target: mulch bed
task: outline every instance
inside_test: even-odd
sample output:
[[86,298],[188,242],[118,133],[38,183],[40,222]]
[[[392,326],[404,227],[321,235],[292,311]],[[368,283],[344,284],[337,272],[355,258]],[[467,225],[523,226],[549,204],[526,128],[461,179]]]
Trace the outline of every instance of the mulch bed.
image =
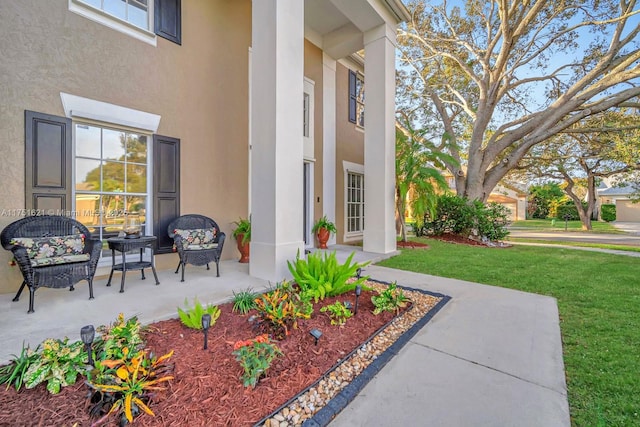
[[[175,350],[171,361],[175,363],[174,380],[169,382],[166,390],[159,392],[150,405],[156,416],[143,415],[133,421],[136,426],[250,426],[267,416],[319,379],[327,371],[371,336],[374,332],[394,318],[394,313],[372,314],[373,306],[371,299],[373,292],[363,291],[360,297],[358,314],[341,327],[331,325],[329,317],[319,311],[321,306],[330,304],[338,300],[355,302],[354,292],[325,300],[316,305],[312,319],[299,321],[299,328],[284,340],[277,343],[285,356],[276,360],[254,389],[244,387],[239,379],[242,371],[232,354],[233,345],[236,341],[249,339],[257,335],[248,321],[249,315],[241,315],[231,312],[231,303],[220,305],[221,315],[209,332],[209,350],[203,350],[203,332],[185,328],[176,318],[151,324],[145,335],[147,345],[157,356]],[[88,388],[80,379],[76,384],[65,388],[57,395],[48,394],[43,383],[31,391],[0,388],[0,426],[88,426],[92,424],[88,414]],[[316,347],[309,331],[314,327],[324,332]],[[117,425],[114,417],[105,425]]]

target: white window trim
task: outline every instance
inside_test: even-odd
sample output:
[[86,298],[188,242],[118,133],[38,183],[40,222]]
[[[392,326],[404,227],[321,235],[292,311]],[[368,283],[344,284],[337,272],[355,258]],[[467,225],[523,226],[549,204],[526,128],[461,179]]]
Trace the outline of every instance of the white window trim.
[[[141,131],[149,136],[149,142],[147,146],[147,196],[148,200],[147,207],[147,218],[153,218],[153,204],[151,199],[153,192],[153,142],[152,134],[157,132],[161,116],[117,105],[68,94],[61,92],[60,95],[66,117],[71,118],[76,123],[85,122],[89,124],[94,120],[99,126],[107,127],[126,128],[127,131]],[[74,179],[74,185],[72,191],[72,199],[75,203],[76,194],[75,187],[75,126],[73,126],[73,150],[72,175]],[[102,257],[97,266],[102,267],[111,265],[110,257]],[[147,221],[146,230],[149,235],[153,235],[153,221]],[[151,253],[145,250],[145,254]]]
[[[101,24],[154,46],[157,46],[157,37],[154,32],[141,28],[137,26],[89,5],[78,0],[69,0],[69,11]],[[153,28],[153,1],[149,1],[148,10],[150,28]]]
[[314,142],[315,122],[314,118],[315,110],[314,106],[315,102],[315,82],[305,76],[303,85],[305,94],[308,94],[309,98],[308,115],[309,137],[303,136],[303,142],[304,146],[303,153],[304,160],[315,161],[314,152]]
[[162,116],[129,108],[61,92],[60,95],[65,114],[69,118],[80,118],[93,120],[109,124],[114,124],[131,128],[144,130],[152,133],[156,133]]
[[364,165],[343,160],[343,209],[344,225],[343,242],[350,242],[363,240],[364,230],[359,232],[347,232],[348,226],[347,222],[348,212],[348,192],[347,185],[349,173],[356,173],[364,176]]

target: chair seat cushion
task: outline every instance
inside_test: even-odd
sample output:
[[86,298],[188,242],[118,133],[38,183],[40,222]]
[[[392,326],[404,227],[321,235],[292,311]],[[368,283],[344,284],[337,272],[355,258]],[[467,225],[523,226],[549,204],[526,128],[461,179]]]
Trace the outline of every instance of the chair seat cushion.
[[54,265],[87,261],[90,259],[90,254],[72,254],[57,256],[42,258],[33,258],[30,260],[32,267],[39,267],[49,265]]
[[52,257],[58,257],[68,255],[78,255],[83,254],[85,234],[72,234],[74,235],[42,237],[41,238],[31,237],[16,237],[12,239],[10,243],[14,245],[23,246],[27,251],[29,259],[44,259]]
[[[193,250],[192,245],[203,245],[214,244],[217,232],[216,228],[212,227],[211,228],[189,229],[175,229],[174,233],[180,236],[183,249]],[[205,249],[204,247],[199,249]]]
[[191,244],[185,247],[185,250],[190,251],[196,251],[201,250],[214,249],[218,247],[218,243],[209,243],[205,244]]

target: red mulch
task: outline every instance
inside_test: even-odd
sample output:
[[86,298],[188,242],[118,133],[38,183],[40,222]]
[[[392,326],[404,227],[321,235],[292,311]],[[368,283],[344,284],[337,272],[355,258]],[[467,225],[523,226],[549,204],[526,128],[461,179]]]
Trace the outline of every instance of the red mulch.
[[[177,319],[153,323],[146,335],[147,345],[157,356],[175,350],[172,360],[175,364],[174,380],[170,381],[166,390],[159,392],[150,405],[156,416],[143,415],[133,421],[136,426],[250,426],[271,413],[318,379],[341,359],[394,317],[393,313],[384,313],[378,316],[372,314],[371,292],[363,291],[359,301],[358,315],[348,320],[344,327],[332,326],[327,315],[319,312],[320,306],[316,305],[312,319],[299,321],[299,329],[278,344],[285,356],[275,361],[255,389],[245,388],[240,381],[242,370],[231,353],[234,342],[256,336],[247,320],[250,315],[240,315],[231,312],[231,304],[220,305],[221,315],[209,332],[209,350],[203,350],[203,332],[185,328]],[[58,395],[50,395],[43,384],[31,390],[0,389],[0,426],[73,426],[89,426],[91,422],[87,410],[88,388],[80,378],[75,385],[64,388]],[[335,298],[326,298],[321,304],[330,304],[338,300],[355,302],[354,292]],[[309,331],[314,327],[324,332],[316,347]],[[118,425],[113,417],[107,425]]]

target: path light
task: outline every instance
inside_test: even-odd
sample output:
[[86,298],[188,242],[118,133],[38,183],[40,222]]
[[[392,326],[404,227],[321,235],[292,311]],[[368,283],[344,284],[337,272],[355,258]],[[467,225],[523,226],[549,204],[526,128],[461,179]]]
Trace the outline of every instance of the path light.
[[359,279],[361,278],[362,270],[362,268],[357,268],[356,273],[356,278]]
[[315,344],[317,347],[319,338],[322,336],[322,332],[320,330],[316,329],[312,329],[309,333],[314,337],[315,341]]
[[357,285],[355,289],[356,300],[355,302],[354,315],[357,314],[358,308],[358,301],[362,291],[362,287],[361,285]]
[[206,313],[202,315],[201,320],[202,326],[204,333],[204,349],[206,350],[208,346],[208,332],[211,322],[211,315],[207,313]]
[[95,329],[93,325],[82,326],[80,333],[82,342],[83,342],[88,355],[88,364],[92,366],[94,365],[92,357],[92,345],[95,335]]

